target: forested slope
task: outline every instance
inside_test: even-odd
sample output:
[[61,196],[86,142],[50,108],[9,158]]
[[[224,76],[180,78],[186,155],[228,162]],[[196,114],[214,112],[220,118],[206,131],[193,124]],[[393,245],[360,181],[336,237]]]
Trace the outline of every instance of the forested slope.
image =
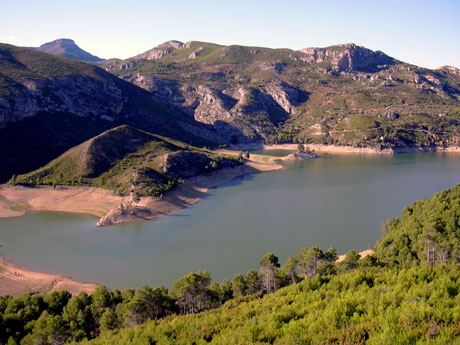
[[90,296],[83,293],[76,297],[64,292],[40,296],[0,297],[0,340],[5,343],[36,344],[58,344],[90,340],[91,344],[360,344],[455,344],[460,336],[460,269],[458,251],[460,233],[458,224],[460,184],[454,188],[437,194],[433,198],[421,200],[404,209],[402,217],[390,220],[384,224],[384,234],[375,247],[375,254],[360,260],[357,252],[351,249],[342,262],[338,262],[334,247],[324,251],[317,247],[303,248],[281,267],[276,256],[270,252],[259,261],[259,269],[235,276],[232,281],[225,280],[218,284],[212,284],[209,272],[205,271],[188,274],[177,281],[172,289],[143,287],[136,290],[130,289],[121,292],[100,287]]

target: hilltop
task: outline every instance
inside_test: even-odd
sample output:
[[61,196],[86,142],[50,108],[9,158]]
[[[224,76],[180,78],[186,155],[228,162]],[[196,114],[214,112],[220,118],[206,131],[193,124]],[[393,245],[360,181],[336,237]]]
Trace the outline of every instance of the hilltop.
[[241,164],[236,158],[227,158],[213,152],[188,145],[178,141],[145,132],[126,125],[123,125],[107,131],[69,150],[42,168],[26,174],[17,176],[14,184],[27,185],[65,185],[92,186],[109,189],[121,196],[131,195],[134,200],[146,196],[157,197],[170,190],[181,180],[200,175],[204,175],[220,169],[234,167]]
[[112,62],[102,65],[106,70],[151,92],[159,102],[172,109],[180,109],[198,121],[218,127],[225,123],[238,130],[244,136],[234,135],[231,139],[231,143],[237,144],[245,138],[253,142],[276,143],[303,142],[317,144],[330,144],[382,148],[435,147],[459,146],[458,130],[460,111],[460,73],[458,69],[447,66],[434,70],[419,67],[400,61],[385,54],[352,44],[337,45],[324,48],[308,48],[297,51],[286,49],[275,49],[234,45],[224,46],[211,43],[193,41],[185,43],[177,41],[168,41],[141,54],[119,62]]
[[42,52],[61,56],[81,61],[87,62],[96,63],[104,61],[104,60],[85,51],[78,46],[73,40],[61,38],[44,44],[37,48],[34,48]]

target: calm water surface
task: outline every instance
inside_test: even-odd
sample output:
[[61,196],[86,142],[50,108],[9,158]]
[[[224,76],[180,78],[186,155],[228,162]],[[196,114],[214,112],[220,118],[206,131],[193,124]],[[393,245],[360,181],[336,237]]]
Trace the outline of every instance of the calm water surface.
[[16,263],[32,269],[68,275],[75,279],[104,284],[111,288],[139,287],[144,284],[172,286],[173,282],[186,273],[203,269],[209,269],[215,282],[257,267],[257,262],[267,251],[273,251],[283,261],[303,247],[317,245],[325,249],[333,244],[341,254],[351,249],[363,250],[373,245],[380,236],[381,223],[391,217],[399,216],[403,207],[414,201],[451,187],[460,182],[460,155],[441,153],[418,153],[389,156],[355,155],[325,155],[319,159],[288,163],[286,170],[249,175],[216,188],[199,204],[159,220],[99,228],[94,227],[97,219],[91,216],[45,212],[36,212],[25,217],[0,219],[0,253]]

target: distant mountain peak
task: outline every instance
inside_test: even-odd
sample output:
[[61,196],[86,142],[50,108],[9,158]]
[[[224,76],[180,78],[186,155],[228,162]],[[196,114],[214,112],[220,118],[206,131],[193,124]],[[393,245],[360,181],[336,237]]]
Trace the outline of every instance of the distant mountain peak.
[[156,47],[170,47],[175,49],[179,49],[183,47],[184,45],[184,43],[176,40],[170,40],[168,41],[163,43]]
[[58,39],[44,44],[40,47],[43,47],[55,44],[63,44],[63,45],[67,44],[71,45],[75,45],[75,41],[71,39],[65,38],[60,38],[62,39]]
[[50,42],[46,43],[35,49],[44,52],[52,54],[66,57],[81,61],[88,62],[99,62],[104,60],[87,52],[80,48],[72,39],[65,38],[61,38]]

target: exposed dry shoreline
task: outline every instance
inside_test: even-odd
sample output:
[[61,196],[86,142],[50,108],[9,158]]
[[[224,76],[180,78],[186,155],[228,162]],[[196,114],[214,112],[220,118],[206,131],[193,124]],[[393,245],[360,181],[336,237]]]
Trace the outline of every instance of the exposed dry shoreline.
[[49,186],[28,187],[18,186],[11,187],[6,185],[0,186],[0,219],[25,215],[28,211],[51,211],[88,214],[101,217],[96,225],[101,226],[135,221],[156,219],[197,203],[205,196],[209,189],[243,175],[265,171],[281,169],[283,167],[269,159],[262,159],[258,156],[242,165],[232,168],[224,169],[205,176],[201,176],[189,179],[167,194],[162,198],[143,197],[138,203],[134,203],[129,197],[122,197],[115,195],[112,191],[94,187],[80,187],[60,186],[53,188]]
[[78,294],[82,292],[85,292],[89,294],[96,289],[98,285],[94,284],[84,283],[75,281],[61,275],[44,273],[31,271],[12,264],[4,258],[0,257],[0,295],[4,295],[17,296],[23,293],[44,293],[53,291],[66,290],[73,294]]
[[189,179],[182,183],[172,191],[165,194],[163,198],[153,198],[149,197],[141,199],[139,203],[132,203],[111,209],[108,213],[99,220],[96,226],[103,226],[141,220],[151,220],[163,217],[200,202],[204,196],[208,193],[209,189],[232,180],[237,177],[257,172],[282,169],[282,166],[271,162],[262,162],[248,161],[244,165],[231,168],[224,169],[205,176],[200,176]]
[[[374,250],[369,249],[359,252],[360,258],[361,259],[365,258],[367,256],[372,255],[376,252],[372,251]],[[346,256],[346,254],[341,254],[343,255],[339,255],[336,261],[337,262],[339,263],[345,260]]]
[[[162,198],[144,198],[138,203],[132,202],[129,197],[116,196],[112,191],[93,187],[69,187],[61,186],[54,188],[43,186],[31,188],[18,186],[14,187],[0,186],[0,218],[5,218],[25,215],[29,211],[53,211],[90,214],[101,218],[97,224],[99,226],[142,220],[152,220],[176,212],[181,209],[195,204],[201,200],[210,188],[217,186],[239,176],[256,172],[282,169],[283,167],[276,162],[284,158],[256,154],[252,154],[243,166],[221,170],[210,175],[193,178],[186,181]],[[460,147],[423,147],[405,148],[396,150],[390,149],[360,148],[344,146],[309,144],[307,148],[320,152],[337,153],[390,154],[412,152],[436,151],[441,152],[460,152]],[[285,150],[297,150],[298,144],[259,145],[255,144],[244,149]],[[217,152],[237,154],[237,149],[226,149]]]
[[[330,145],[314,144],[304,144],[310,149],[318,152],[335,153],[353,153],[376,154],[392,154],[418,152],[460,152],[460,147],[456,146],[444,147],[435,146],[427,147],[412,147],[389,149],[390,148],[381,149],[366,147],[362,148],[358,147]],[[298,144],[272,144],[268,145],[262,144],[256,144],[243,147],[238,147],[233,150],[290,150],[294,151],[298,149]]]
[[[0,187],[0,218],[23,216],[29,211],[52,211],[91,214],[101,218],[97,225],[107,225],[146,219],[155,219],[170,214],[199,202],[211,188],[229,181],[239,176],[265,171],[282,169],[281,165],[275,163],[269,159],[265,160],[255,156],[253,160],[246,161],[244,165],[226,169],[204,176],[200,176],[187,180],[162,198],[144,198],[138,203],[132,203],[129,198],[116,196],[112,191],[93,187],[68,187],[60,186],[55,188],[44,186],[31,188],[19,186],[11,187],[4,185]],[[78,282],[60,275],[35,272],[19,267],[0,257],[0,295],[9,295],[16,296],[22,293],[45,292],[64,289],[74,294],[82,292],[91,293],[98,285]]]

